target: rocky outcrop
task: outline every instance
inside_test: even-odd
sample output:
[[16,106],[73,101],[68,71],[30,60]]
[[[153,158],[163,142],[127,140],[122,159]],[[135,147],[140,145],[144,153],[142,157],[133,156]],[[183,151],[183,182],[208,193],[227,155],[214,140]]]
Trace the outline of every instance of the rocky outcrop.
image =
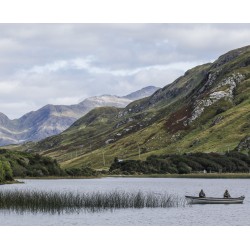
[[[245,79],[245,76],[239,73],[233,73],[233,74],[227,77],[221,81],[212,89],[207,93],[206,92],[206,97],[199,99],[195,101],[194,108],[192,114],[192,115],[185,123],[186,125],[191,123],[201,116],[205,109],[206,108],[210,106],[216,102],[224,98],[230,100],[232,100],[233,96],[233,92],[237,85]],[[205,84],[205,86],[209,86],[213,85],[216,80],[217,77],[215,75],[211,75],[208,80]],[[205,88],[202,90],[205,91]]]
[[217,117],[212,121],[211,126],[212,127],[218,124],[222,121],[224,117],[223,116],[219,116]]
[[247,136],[241,140],[239,144],[236,148],[237,151],[250,150],[250,136]]

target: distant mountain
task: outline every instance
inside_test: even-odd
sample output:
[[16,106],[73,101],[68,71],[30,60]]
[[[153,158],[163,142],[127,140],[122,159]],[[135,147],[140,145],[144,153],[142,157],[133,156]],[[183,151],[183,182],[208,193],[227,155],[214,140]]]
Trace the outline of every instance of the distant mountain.
[[149,86],[147,87],[143,88],[140,90],[134,92],[130,94],[123,97],[123,98],[133,100],[137,100],[147,97],[151,95],[160,88],[153,86]]
[[[89,165],[95,168],[108,168],[116,157],[123,159],[145,159],[152,154],[179,154],[197,152],[216,152],[221,153],[231,150],[237,150],[250,154],[250,46],[231,51],[219,57],[215,62],[201,65],[189,70],[182,76],[163,88],[158,90],[150,96],[133,102],[122,109],[114,108],[96,108],[78,120],[74,124],[61,134],[47,138],[28,146],[22,150],[30,150],[54,157],[65,167]],[[240,169],[245,164],[235,161],[235,165],[230,167]]]
[[97,96],[88,98],[76,105],[47,105],[36,111],[30,112],[18,119],[10,120],[7,116],[0,112],[0,145],[17,144],[29,141],[37,141],[46,138],[46,137],[58,134],[66,129],[78,119],[93,109],[99,107],[106,107],[104,106],[123,108],[133,101],[134,99],[143,98],[151,94],[159,88],[154,87],[149,87],[149,89],[145,88],[130,94],[126,97],[123,97],[108,95]]

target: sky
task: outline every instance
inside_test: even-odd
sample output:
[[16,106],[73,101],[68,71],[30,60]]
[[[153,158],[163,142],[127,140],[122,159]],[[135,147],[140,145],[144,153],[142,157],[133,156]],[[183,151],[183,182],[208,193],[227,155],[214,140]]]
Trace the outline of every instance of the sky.
[[20,117],[26,113],[38,109],[47,104],[61,104],[68,105],[78,103],[88,97],[106,94],[123,96],[137,90],[150,85],[162,87],[170,83],[189,69],[197,65],[213,61],[226,52],[243,46],[250,45],[250,24],[0,24],[0,111],[12,119]]

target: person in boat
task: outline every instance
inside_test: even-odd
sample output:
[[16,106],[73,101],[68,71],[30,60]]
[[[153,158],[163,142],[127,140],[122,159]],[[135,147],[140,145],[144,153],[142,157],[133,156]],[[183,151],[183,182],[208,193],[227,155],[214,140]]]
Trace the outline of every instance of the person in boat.
[[204,192],[202,188],[199,194],[199,197],[202,198],[206,197],[205,193]]
[[229,194],[228,190],[225,190],[224,194],[224,198],[231,198],[230,194]]

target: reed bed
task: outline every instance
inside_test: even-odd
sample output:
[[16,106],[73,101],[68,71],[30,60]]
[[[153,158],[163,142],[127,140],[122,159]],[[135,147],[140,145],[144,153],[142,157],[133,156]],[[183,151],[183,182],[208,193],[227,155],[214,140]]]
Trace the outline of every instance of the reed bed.
[[77,194],[68,192],[67,193],[38,191],[24,191],[16,190],[12,191],[0,190],[0,209],[18,212],[29,212],[36,213],[40,212],[45,213],[59,213],[79,212],[82,210],[93,212],[104,210],[110,210],[132,208],[138,209],[141,208],[159,208],[182,207],[186,205],[186,200],[175,195],[164,194],[144,193],[140,191],[133,193],[118,191],[113,191],[104,193],[98,192]]

